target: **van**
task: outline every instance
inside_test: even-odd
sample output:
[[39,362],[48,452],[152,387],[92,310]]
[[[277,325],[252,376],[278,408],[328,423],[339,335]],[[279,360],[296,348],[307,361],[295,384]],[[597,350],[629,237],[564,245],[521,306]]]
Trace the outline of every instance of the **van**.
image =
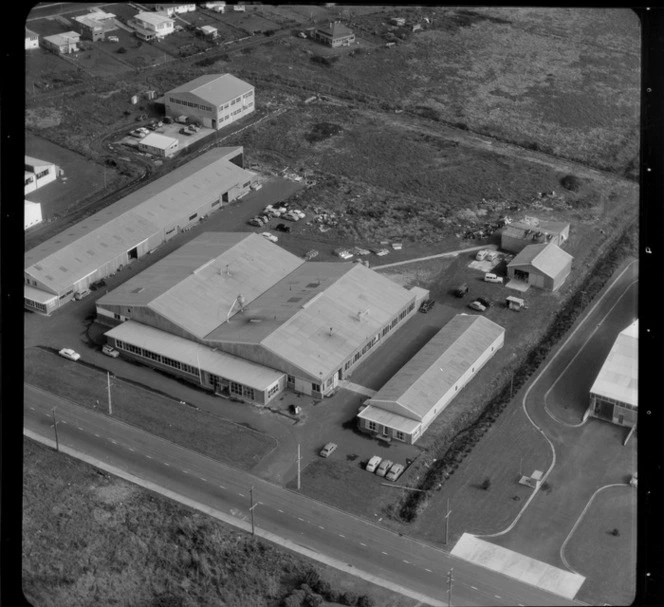
[[90,290],[88,289],[83,289],[83,290],[76,292],[74,296],[74,299],[78,301],[90,294]]
[[488,253],[489,252],[485,249],[482,249],[478,251],[475,258],[476,260],[481,261],[485,259]]
[[484,276],[484,280],[485,282],[496,283],[503,283],[503,277],[500,277],[493,273],[486,273]]

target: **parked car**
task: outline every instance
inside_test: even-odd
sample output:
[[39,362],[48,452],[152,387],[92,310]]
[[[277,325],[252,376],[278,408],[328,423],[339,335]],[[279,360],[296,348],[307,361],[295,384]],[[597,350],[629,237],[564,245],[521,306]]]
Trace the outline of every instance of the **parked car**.
[[184,127],[179,129],[179,133],[182,134],[190,136],[192,133],[186,128]]
[[302,219],[306,217],[306,214],[302,211],[298,209],[292,209],[292,211],[290,211],[298,216]]
[[264,224],[268,224],[271,219],[271,218],[268,214],[262,213],[264,214],[257,215],[257,218],[263,221]]
[[468,285],[464,283],[464,284],[460,285],[455,289],[454,294],[456,297],[461,298],[468,293],[469,289]]
[[486,256],[486,260],[490,261],[494,261],[499,257],[499,253],[496,251],[488,251]]
[[396,481],[404,471],[404,465],[397,463],[391,467],[389,471],[386,475],[386,480],[391,481]]
[[281,223],[276,226],[275,230],[287,233],[291,232],[291,227],[284,224],[285,223]]
[[375,472],[376,469],[381,462],[382,460],[383,459],[379,456],[372,456],[369,460],[367,464],[365,469],[369,472]]
[[78,301],[79,301],[91,293],[89,289],[84,289],[80,291],[79,291],[74,294],[74,299]]
[[247,221],[248,225],[249,225],[257,227],[261,227],[263,226],[263,222],[259,219],[255,217]]
[[347,260],[353,257],[353,254],[348,251],[345,249],[338,248],[333,251],[335,255],[339,257],[344,260]]
[[477,297],[476,301],[477,301],[481,304],[486,308],[492,307],[491,306],[491,301],[483,297]]
[[371,253],[369,250],[359,247],[355,246],[357,247],[354,247],[353,251],[355,254],[363,256],[368,255]]
[[119,37],[115,36],[108,36],[107,39],[108,41],[113,42],[119,42]]
[[396,243],[392,243],[391,245],[394,250],[402,250],[403,245],[401,245],[403,244],[398,242]]
[[278,209],[272,208],[268,209],[267,208],[264,212],[265,214],[276,218],[281,217],[281,215],[285,212]]
[[102,353],[110,357],[115,358],[119,357],[119,351],[108,344],[104,344],[102,348]]
[[261,190],[260,189],[264,186],[260,183],[255,183],[250,186],[250,188],[255,191]]
[[486,310],[486,308],[483,304],[478,301],[474,301],[467,305],[470,308],[477,311],[482,312]]
[[320,452],[320,456],[327,458],[328,457],[337,449],[337,444],[330,442],[325,445]]
[[304,257],[306,261],[309,261],[314,258],[318,255],[318,251],[314,249],[308,250]]
[[73,350],[73,349],[68,348],[64,348],[59,351],[59,355],[70,360],[74,361],[78,361],[80,358],[80,354]]
[[387,459],[383,459],[377,468],[375,472],[378,476],[383,477],[385,476],[390,468],[393,464],[393,462]]
[[300,220],[300,216],[296,214],[291,211],[286,212],[282,217],[285,219],[296,222]]
[[378,256],[384,256],[388,254],[389,254],[389,250],[384,248],[379,248],[377,249],[373,249],[373,253]]
[[163,119],[163,123],[166,124],[171,124],[173,121],[171,117],[165,116]]
[[435,304],[435,300],[429,299],[430,300],[423,301],[419,307],[419,311],[423,313],[427,313]]
[[485,259],[488,253],[488,250],[484,249],[482,249],[477,252],[475,259],[479,261],[481,261]]
[[493,273],[486,273],[484,276],[484,280],[485,282],[496,283],[503,283],[503,277],[500,277]]
[[144,136],[142,132],[137,129],[130,131],[129,135],[136,138],[143,138]]
[[275,243],[278,241],[278,237],[274,235],[269,232],[264,232],[260,234],[268,240]]

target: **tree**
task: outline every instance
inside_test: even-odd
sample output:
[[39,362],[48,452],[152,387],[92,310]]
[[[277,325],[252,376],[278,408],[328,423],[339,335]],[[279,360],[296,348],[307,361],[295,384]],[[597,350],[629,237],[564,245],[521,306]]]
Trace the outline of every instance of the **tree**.
[[342,605],[351,606],[356,605],[357,601],[357,595],[350,591],[345,591],[340,597],[340,601]]
[[487,477],[482,483],[481,485],[481,489],[486,490],[487,490],[490,488],[491,484],[491,480]]
[[357,606],[360,607],[374,607],[375,603],[373,599],[369,596],[367,595],[363,595],[358,598],[357,602]]

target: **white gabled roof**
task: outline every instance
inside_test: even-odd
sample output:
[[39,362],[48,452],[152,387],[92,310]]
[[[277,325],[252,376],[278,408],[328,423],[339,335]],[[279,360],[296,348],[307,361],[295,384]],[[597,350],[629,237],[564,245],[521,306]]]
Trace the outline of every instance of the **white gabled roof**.
[[150,23],[155,26],[157,26],[166,23],[174,23],[173,19],[164,15],[158,13],[146,12],[138,12],[134,17],[134,19],[142,21],[146,23]]
[[619,334],[591,389],[592,394],[635,406],[638,406],[638,319]]
[[218,106],[242,95],[248,92],[254,88],[252,85],[228,73],[224,74],[214,74],[204,75],[171,90],[166,93],[165,97],[174,94],[181,94],[188,93],[195,96],[208,103]]
[[572,256],[552,242],[547,244],[535,244],[526,246],[508,265],[508,267],[532,266],[553,279],[573,260]]
[[139,143],[160,149],[165,150],[171,147],[174,143],[177,144],[179,143],[177,139],[170,137],[157,133],[152,132],[139,141]]

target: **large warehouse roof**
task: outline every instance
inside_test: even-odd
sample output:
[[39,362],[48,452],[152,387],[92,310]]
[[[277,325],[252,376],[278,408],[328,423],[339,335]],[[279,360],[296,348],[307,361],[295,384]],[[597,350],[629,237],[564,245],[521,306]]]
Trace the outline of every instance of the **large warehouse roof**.
[[58,292],[63,291],[78,281],[176,221],[201,206],[201,199],[215,196],[239,183],[249,180],[252,174],[227,160],[234,149],[241,152],[242,148],[215,148],[80,222],[25,253],[26,272]]
[[532,266],[548,276],[555,278],[573,258],[571,255],[553,243],[546,244],[536,244],[527,246],[507,265],[510,267]]
[[228,312],[236,298],[241,294],[246,306],[305,262],[300,258],[273,244],[257,234],[214,232],[207,232],[199,236],[137,275],[97,301],[98,305],[146,306],[179,327],[201,339],[226,321]]
[[621,332],[615,342],[591,389],[592,394],[635,406],[638,406],[638,320]]
[[228,73],[226,74],[214,74],[201,76],[187,83],[173,89],[166,93],[167,98],[169,94],[182,93],[190,93],[209,103],[218,106],[237,97],[246,93],[254,87],[252,85]]
[[404,416],[421,421],[427,414],[476,362],[479,357],[504,333],[504,328],[484,317],[473,315],[459,314],[448,323],[366,403],[380,408],[382,402],[397,404],[395,408],[403,411]]
[[282,373],[223,352],[215,351],[203,345],[197,343],[131,320],[123,323],[105,333],[105,335],[128,343],[133,344],[160,355],[175,359],[212,374],[219,375],[252,388],[263,391],[276,383],[284,375]]

